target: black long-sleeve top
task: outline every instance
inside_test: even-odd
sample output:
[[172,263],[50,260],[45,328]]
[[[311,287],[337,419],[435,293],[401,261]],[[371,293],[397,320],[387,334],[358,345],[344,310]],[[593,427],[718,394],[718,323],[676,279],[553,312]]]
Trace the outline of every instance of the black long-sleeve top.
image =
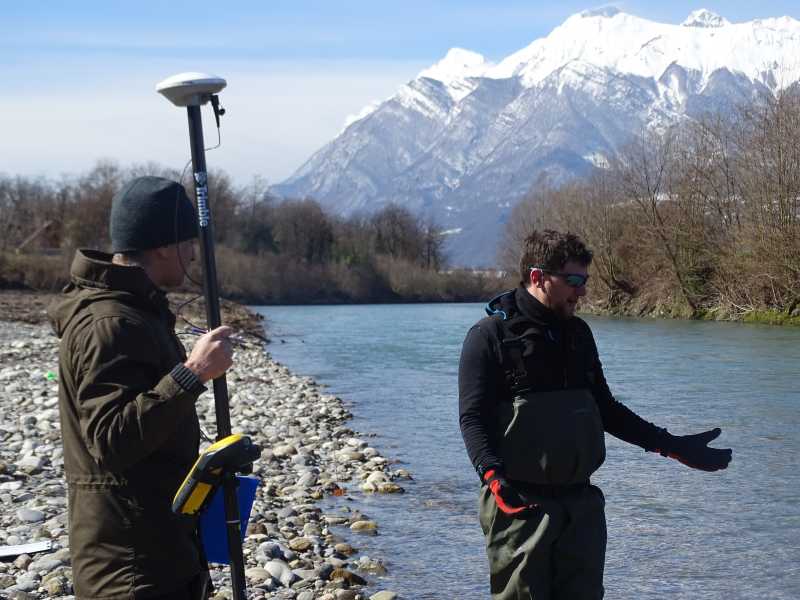
[[652,451],[658,448],[665,431],[643,419],[614,398],[605,379],[594,338],[588,325],[580,318],[561,319],[521,286],[515,290],[493,301],[498,314],[480,321],[469,330],[463,345],[459,367],[459,402],[460,426],[468,454],[479,475],[492,468],[502,470],[503,462],[497,453],[496,409],[500,403],[511,401],[511,391],[506,381],[498,325],[501,310],[509,318],[516,314],[525,318],[515,320],[523,327],[534,327],[543,333],[537,346],[527,351],[526,366],[535,388],[540,391],[587,386],[596,400],[605,431],[624,441]]

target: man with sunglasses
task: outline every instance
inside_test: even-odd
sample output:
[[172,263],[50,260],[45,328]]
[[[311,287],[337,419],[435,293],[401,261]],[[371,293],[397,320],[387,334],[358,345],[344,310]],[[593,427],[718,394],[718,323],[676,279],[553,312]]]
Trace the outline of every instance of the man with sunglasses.
[[520,263],[521,286],[494,298],[487,307],[488,315],[469,330],[464,343],[459,366],[460,425],[468,454],[481,479],[480,520],[486,540],[493,600],[532,598],[539,600],[596,600],[602,598],[606,535],[603,494],[589,479],[605,459],[604,433],[677,460],[693,468],[710,471],[727,468],[732,450],[710,448],[707,444],[721,433],[719,429],[689,436],[675,436],[640,417],[614,399],[607,385],[590,327],[574,314],[580,299],[585,295],[592,253],[577,236],[548,230],[532,232],[525,240]]

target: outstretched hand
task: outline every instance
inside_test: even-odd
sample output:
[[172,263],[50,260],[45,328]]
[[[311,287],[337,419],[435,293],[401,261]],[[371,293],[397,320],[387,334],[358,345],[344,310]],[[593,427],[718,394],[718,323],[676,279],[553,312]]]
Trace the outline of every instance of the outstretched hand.
[[697,434],[681,436],[668,434],[666,448],[659,450],[662,455],[672,458],[692,468],[711,472],[727,468],[732,458],[732,452],[731,448],[721,449],[709,447],[708,444],[721,434],[720,427]]

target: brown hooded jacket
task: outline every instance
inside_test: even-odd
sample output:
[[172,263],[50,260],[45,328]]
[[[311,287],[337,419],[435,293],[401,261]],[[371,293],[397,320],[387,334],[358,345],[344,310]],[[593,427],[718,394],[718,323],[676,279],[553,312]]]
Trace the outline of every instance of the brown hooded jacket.
[[183,388],[169,372],[186,358],[184,349],[174,332],[175,318],[169,309],[165,294],[152,283],[142,268],[111,264],[111,255],[79,249],[72,264],[70,284],[64,289],[64,297],[50,307],[50,316],[60,341],[59,386],[61,426],[69,506],[69,531],[75,593],[78,599],[129,599],[156,596],[184,586],[204,568],[195,520],[171,513],[171,499],[197,457],[200,433],[195,404],[197,393]]

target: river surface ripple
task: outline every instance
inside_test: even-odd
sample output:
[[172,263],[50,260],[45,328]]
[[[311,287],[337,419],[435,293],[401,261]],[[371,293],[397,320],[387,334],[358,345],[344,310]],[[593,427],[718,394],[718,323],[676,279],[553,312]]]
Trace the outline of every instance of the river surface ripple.
[[[712,474],[695,471],[607,436],[608,458],[593,479],[606,494],[609,538],[605,582],[607,599],[800,599],[800,427],[800,329],[723,323],[622,319],[589,317],[614,396],[640,415],[681,435],[719,426],[724,433],[714,444],[735,449],[730,469]],[[466,330],[483,315],[480,304],[392,305],[258,307],[273,341],[267,350],[298,374],[311,376],[345,401],[354,414],[352,428],[376,436],[368,442],[414,474],[414,482],[403,482],[408,494],[370,497],[355,493],[349,506],[360,509],[379,522],[380,534],[371,538],[348,535],[363,554],[387,560],[388,575],[371,579],[371,590],[392,589],[407,599],[467,600],[488,598],[488,573],[477,515],[477,478],[465,454],[457,419],[457,365]],[[335,510],[338,500],[327,500],[325,508]]]

